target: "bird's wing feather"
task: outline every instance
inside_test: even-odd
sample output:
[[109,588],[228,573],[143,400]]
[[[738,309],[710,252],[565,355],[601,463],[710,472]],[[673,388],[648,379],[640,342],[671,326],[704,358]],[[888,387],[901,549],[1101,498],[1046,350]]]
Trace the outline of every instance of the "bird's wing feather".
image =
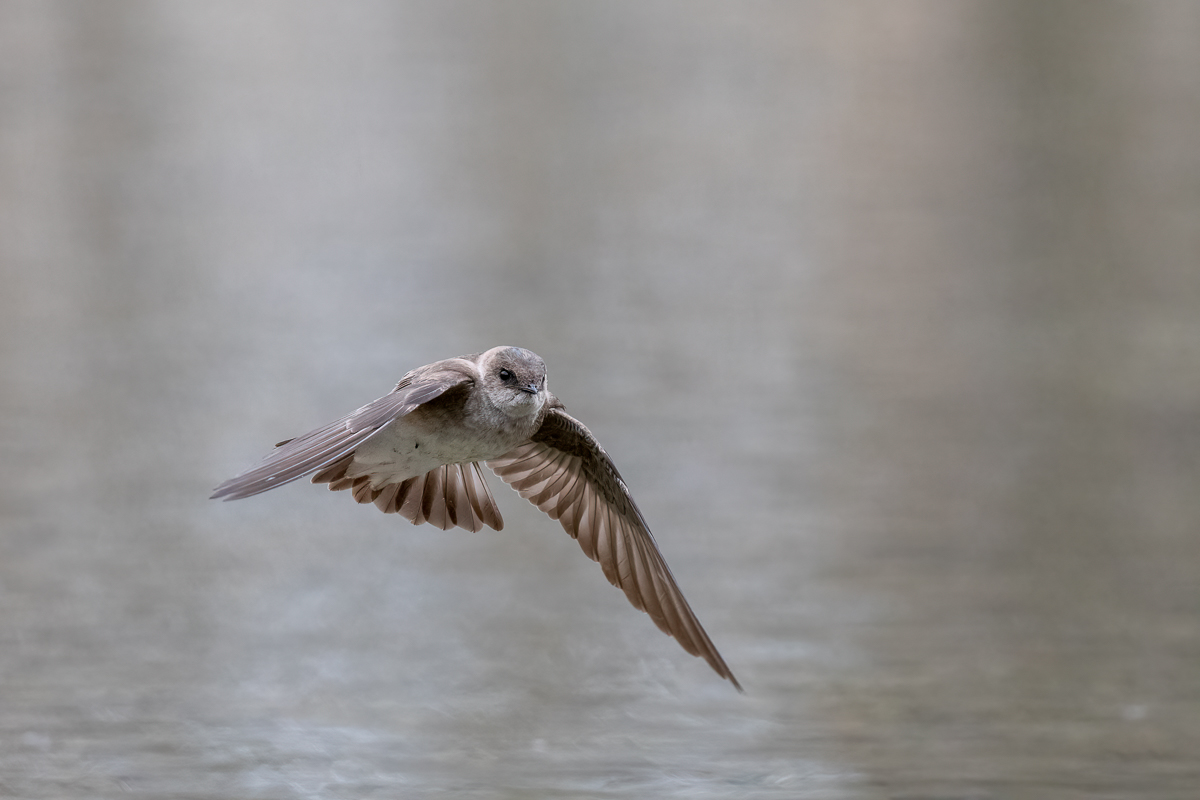
[[416,525],[427,522],[444,531],[456,526],[475,532],[485,525],[502,531],[503,521],[478,463],[472,462],[441,465],[422,475],[373,487],[371,475],[352,477],[346,475],[354,457],[350,453],[313,474],[312,483],[326,484],[334,491],[350,489],[355,500],[360,503],[374,503],[383,513],[398,513]]
[[584,425],[558,408],[551,408],[539,430],[528,441],[486,464],[504,481],[562,525],[591,559],[598,561],[609,581],[622,589],[633,606],[647,612],[661,630],[676,638],[687,652],[703,658],[720,675],[742,689],[686,601],[659,550],[642,515],[611,459]]
[[442,368],[432,365],[405,375],[392,392],[327,425],[296,438],[283,442],[258,465],[226,481],[216,488],[211,498],[230,500],[244,498],[278,487],[331,464],[353,450],[389,423],[453,389],[471,382],[471,374],[461,369]]

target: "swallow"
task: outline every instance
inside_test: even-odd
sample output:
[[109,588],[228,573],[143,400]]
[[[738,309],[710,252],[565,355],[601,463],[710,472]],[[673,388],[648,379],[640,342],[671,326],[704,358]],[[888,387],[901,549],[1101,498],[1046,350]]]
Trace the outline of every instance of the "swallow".
[[257,465],[218,486],[211,498],[231,500],[253,496],[311,474],[311,481],[335,491],[348,490],[358,503],[372,503],[384,513],[396,513],[416,524],[428,523],[445,531],[456,526],[475,532],[487,526],[500,531],[504,523],[479,465],[483,463],[521,495],[560,524],[636,608],[647,613],[661,630],[675,638],[687,653],[703,658],[718,675],[743,690],[685,599],[618,469],[587,427],[567,413],[562,403],[548,390],[545,363],[535,352],[503,345],[480,353],[442,360],[407,372],[388,394],[327,425],[281,443]]

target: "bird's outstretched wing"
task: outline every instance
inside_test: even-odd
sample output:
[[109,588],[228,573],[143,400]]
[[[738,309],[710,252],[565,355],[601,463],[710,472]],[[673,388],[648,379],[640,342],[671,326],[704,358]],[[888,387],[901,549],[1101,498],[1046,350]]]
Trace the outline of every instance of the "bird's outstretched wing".
[[558,408],[551,408],[539,430],[526,442],[500,457],[487,461],[487,465],[507,483],[564,527],[590,558],[599,562],[608,580],[622,589],[633,606],[648,613],[660,629],[677,639],[686,651],[705,660],[719,674],[741,691],[740,685],[698,621],[674,579],[628,489],[608,455],[584,425]]
[[230,500],[244,498],[278,487],[331,464],[349,453],[389,423],[426,403],[470,382],[472,376],[460,369],[439,369],[432,365],[405,375],[392,392],[327,425],[296,438],[283,442],[258,465],[226,481],[216,488],[210,499]]

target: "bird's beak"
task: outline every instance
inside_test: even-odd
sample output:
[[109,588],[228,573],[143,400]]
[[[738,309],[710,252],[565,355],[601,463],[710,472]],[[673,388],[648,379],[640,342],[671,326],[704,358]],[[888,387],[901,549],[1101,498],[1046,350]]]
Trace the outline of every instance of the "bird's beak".
[[520,390],[534,395],[538,394],[539,388],[537,384],[531,384],[519,388]]

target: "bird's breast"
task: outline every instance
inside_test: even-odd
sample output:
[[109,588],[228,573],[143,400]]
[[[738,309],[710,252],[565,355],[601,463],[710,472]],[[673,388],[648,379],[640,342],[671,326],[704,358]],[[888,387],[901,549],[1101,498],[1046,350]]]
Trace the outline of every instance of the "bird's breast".
[[372,488],[422,475],[443,464],[479,462],[498,457],[529,437],[530,433],[516,426],[494,424],[489,420],[480,420],[461,413],[455,414],[449,410],[423,406],[388,424],[356,449],[352,466],[346,471],[349,477],[372,476]]

